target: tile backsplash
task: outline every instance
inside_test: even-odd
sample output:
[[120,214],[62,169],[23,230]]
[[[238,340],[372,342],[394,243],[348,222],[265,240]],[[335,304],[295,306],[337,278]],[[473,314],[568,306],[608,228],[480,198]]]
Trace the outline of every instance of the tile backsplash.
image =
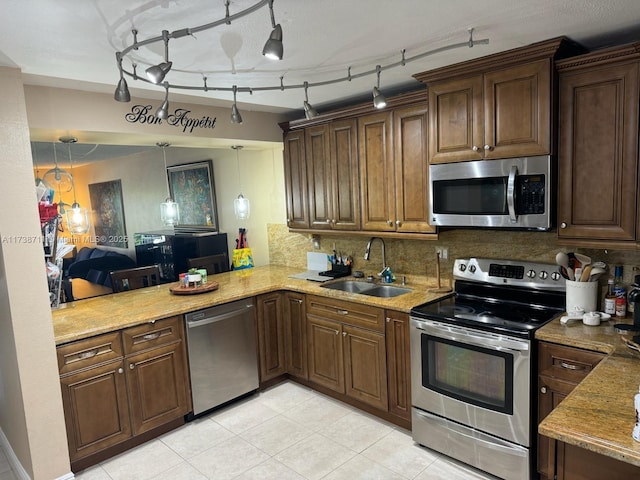
[[[438,240],[409,240],[384,238],[386,261],[396,275],[436,277],[436,247],[447,247],[449,260],[441,260],[441,276],[446,282],[452,278],[453,261],[457,258],[480,257],[502,259],[525,260],[555,264],[555,257],[558,251],[577,251],[608,264],[613,275],[613,266],[619,264],[624,266],[624,282],[629,286],[633,281],[634,275],[640,274],[640,253],[633,251],[622,251],[583,249],[558,246],[556,242],[557,235],[556,231],[546,232],[454,229],[440,232]],[[315,250],[311,234],[292,233],[284,224],[268,224],[270,263],[306,269],[306,252],[317,251],[331,254],[334,246],[339,253],[353,256],[354,262],[353,270],[362,270],[366,275],[378,273],[382,264],[380,242],[373,243],[369,262],[364,260],[364,251],[370,236],[318,234],[321,249]],[[602,277],[601,284],[606,286],[606,276]]]

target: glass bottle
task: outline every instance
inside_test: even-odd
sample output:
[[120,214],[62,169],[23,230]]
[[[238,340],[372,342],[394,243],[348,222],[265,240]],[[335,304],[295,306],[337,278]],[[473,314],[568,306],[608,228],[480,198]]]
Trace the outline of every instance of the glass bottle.
[[609,278],[607,282],[608,286],[607,292],[605,296],[604,303],[604,313],[614,315],[616,310],[616,297],[613,290],[614,280],[613,278]]
[[627,304],[626,303],[626,288],[622,281],[623,273],[623,268],[620,264],[615,267],[615,276],[613,288],[613,292],[616,297],[616,303],[615,312],[616,316],[621,317],[625,317],[626,315]]

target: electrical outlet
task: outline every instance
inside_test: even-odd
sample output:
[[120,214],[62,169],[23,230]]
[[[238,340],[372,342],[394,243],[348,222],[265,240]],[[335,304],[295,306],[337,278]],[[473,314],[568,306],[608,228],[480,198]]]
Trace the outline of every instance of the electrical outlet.
[[448,260],[448,248],[446,247],[437,247],[434,249],[437,251],[435,252],[440,254],[440,259],[443,260]]

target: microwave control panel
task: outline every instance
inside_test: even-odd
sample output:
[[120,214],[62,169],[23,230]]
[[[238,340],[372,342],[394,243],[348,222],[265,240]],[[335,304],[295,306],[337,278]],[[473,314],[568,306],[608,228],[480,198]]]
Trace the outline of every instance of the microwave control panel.
[[545,214],[545,175],[537,174],[539,175],[523,175],[516,177],[517,184],[516,209],[518,213],[522,215],[529,214]]

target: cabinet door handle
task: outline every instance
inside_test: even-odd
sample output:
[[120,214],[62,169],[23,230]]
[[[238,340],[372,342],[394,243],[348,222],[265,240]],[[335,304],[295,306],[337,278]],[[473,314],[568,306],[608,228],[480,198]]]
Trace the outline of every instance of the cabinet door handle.
[[131,363],[129,366],[129,369],[132,370],[135,368],[135,364]]
[[397,225],[395,226],[401,226],[401,222],[400,220],[396,220],[395,224]]
[[389,226],[393,226],[393,221],[389,220],[388,219],[387,223]]
[[98,351],[97,347],[96,349],[91,350],[80,353],[79,356],[80,359],[86,359],[91,358],[97,355],[99,351]]
[[565,369],[574,370],[583,370],[586,368],[583,366],[572,364],[567,363],[563,361],[561,361],[560,364],[561,367]]
[[390,319],[391,321],[390,317],[386,317],[386,322],[389,323],[390,323]]
[[296,303],[301,304],[304,302],[300,299],[295,299]]
[[568,225],[567,224],[566,222],[562,222],[560,225],[560,226],[562,229],[566,229]]
[[542,394],[546,394],[547,393],[547,389],[544,385],[543,387],[541,387],[540,391]]
[[339,335],[339,331],[337,329],[335,332],[336,335]]
[[492,147],[490,145],[486,144],[485,144],[483,148],[484,148],[485,151],[488,151],[492,149]]
[[346,310],[337,310],[336,313],[340,315],[348,315],[349,312]]
[[116,371],[120,374],[123,374],[124,371],[123,368],[120,368]]
[[345,336],[346,338],[347,333],[348,332],[344,332],[342,333],[344,338]]
[[477,152],[481,149],[478,146],[474,145],[473,144],[472,150],[475,152]]

